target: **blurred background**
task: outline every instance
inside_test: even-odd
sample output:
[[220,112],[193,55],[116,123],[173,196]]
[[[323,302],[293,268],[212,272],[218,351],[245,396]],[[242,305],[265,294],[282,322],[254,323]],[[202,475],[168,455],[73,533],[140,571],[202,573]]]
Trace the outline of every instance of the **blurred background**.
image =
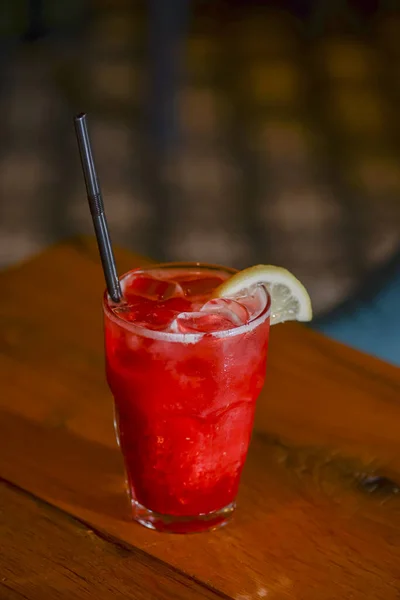
[[[366,334],[361,313],[391,286],[399,302],[400,220],[400,2],[377,0],[283,0],[279,1],[223,0],[2,0],[0,7],[0,100],[2,120],[0,142],[0,267],[20,261],[57,240],[79,233],[93,233],[71,120],[75,112],[87,111],[113,242],[160,260],[200,260],[240,267],[260,262],[285,265],[305,283],[311,294],[317,318],[315,326],[334,336],[349,316]],[[373,328],[368,330],[366,345],[341,335],[345,341],[400,365],[400,318],[386,306],[396,340],[380,342],[390,350],[379,352]]]

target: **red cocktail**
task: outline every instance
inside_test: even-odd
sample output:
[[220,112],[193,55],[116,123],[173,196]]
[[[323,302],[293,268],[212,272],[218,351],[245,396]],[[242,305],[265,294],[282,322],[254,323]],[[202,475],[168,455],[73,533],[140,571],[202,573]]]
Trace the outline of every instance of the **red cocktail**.
[[117,433],[124,458],[134,518],[144,525],[159,530],[182,533],[206,530],[224,524],[234,509],[237,492],[251,437],[256,401],[264,382],[269,328],[269,297],[264,287],[259,285],[234,298],[212,300],[213,290],[235,272],[227,268],[193,264],[165,264],[130,272],[121,278],[124,300],[120,305],[114,305],[106,294],[104,301],[107,379],[115,400]]

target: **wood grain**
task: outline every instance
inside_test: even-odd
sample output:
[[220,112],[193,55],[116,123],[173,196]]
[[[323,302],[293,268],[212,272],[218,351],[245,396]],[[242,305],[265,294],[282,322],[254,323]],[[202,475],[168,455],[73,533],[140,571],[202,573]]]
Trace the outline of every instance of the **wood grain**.
[[58,510],[15,489],[0,481],[0,503],[2,514],[0,525],[0,535],[2,542],[2,551],[0,557],[0,599],[53,600],[87,598],[105,599],[160,600],[217,600],[225,597],[206,588],[193,580],[189,580],[174,569],[140,551],[98,536],[94,531]]
[[[336,343],[297,325],[285,325],[272,329],[267,384],[259,402],[255,432],[241,490],[237,515],[229,527],[214,533],[195,536],[174,536],[150,532],[128,521],[128,508],[123,489],[122,466],[112,427],[112,403],[103,374],[102,319],[100,301],[103,283],[95,246],[91,240],[81,239],[54,247],[34,260],[0,274],[0,362],[2,390],[0,405],[0,476],[90,524],[93,528],[143,550],[237,600],[260,598],[313,600],[345,598],[394,600],[400,597],[400,374],[398,369]],[[117,259],[120,273],[142,263],[143,259],[118,250]]]

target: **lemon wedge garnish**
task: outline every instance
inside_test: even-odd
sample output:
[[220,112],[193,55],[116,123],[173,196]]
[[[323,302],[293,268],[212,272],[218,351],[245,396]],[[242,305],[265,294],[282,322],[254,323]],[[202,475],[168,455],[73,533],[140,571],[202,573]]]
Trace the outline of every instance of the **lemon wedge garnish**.
[[213,294],[213,298],[233,298],[245,295],[253,287],[259,285],[265,286],[271,298],[271,325],[294,320],[305,322],[312,320],[312,309],[310,297],[305,287],[294,275],[284,268],[270,265],[257,265],[238,272],[215,289]]

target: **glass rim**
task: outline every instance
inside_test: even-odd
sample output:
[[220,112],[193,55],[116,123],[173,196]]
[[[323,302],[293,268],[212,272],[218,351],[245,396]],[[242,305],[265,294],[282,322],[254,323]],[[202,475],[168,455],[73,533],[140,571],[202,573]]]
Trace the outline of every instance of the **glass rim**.
[[[103,309],[105,314],[112,321],[124,329],[143,337],[149,338],[160,341],[178,342],[186,344],[195,343],[206,337],[220,339],[237,336],[254,330],[270,316],[271,308],[271,298],[266,286],[261,284],[266,294],[266,303],[264,308],[260,314],[248,323],[226,330],[211,332],[185,333],[153,330],[142,325],[138,325],[133,322],[129,322],[123,319],[114,313],[111,308],[114,304],[109,295],[107,289],[103,292]],[[156,263],[137,267],[126,272],[118,278],[123,288],[123,281],[129,274],[147,272],[158,269],[173,268],[194,268],[227,272],[233,275],[239,271],[233,268],[211,263],[193,262],[166,262],[162,263]]]

